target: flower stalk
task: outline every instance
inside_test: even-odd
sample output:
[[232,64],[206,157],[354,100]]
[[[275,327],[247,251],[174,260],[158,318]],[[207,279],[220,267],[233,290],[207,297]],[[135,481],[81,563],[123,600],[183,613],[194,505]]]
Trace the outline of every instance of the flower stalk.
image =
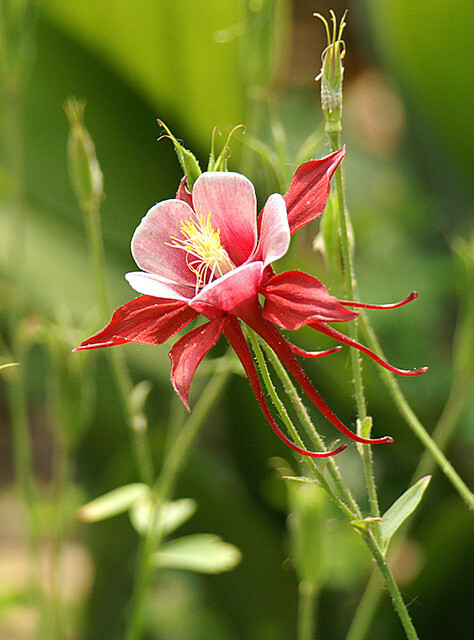
[[158,550],[162,541],[163,533],[160,523],[160,513],[163,504],[171,499],[178,475],[188,455],[199,429],[221,394],[231,374],[233,355],[229,352],[225,358],[220,361],[220,366],[214,371],[193,411],[179,431],[165,459],[158,477],[154,484],[155,503],[150,518],[150,525],[144,538],[140,549],[133,594],[131,604],[131,613],[124,640],[140,640],[143,630],[143,622],[146,605],[146,600],[153,570],[152,559],[153,554]]
[[[317,79],[321,79],[321,103],[326,124],[325,129],[333,151],[341,147],[342,111],[343,59],[345,55],[345,47],[341,38],[345,27],[346,10],[338,26],[335,14],[331,10],[332,32],[326,19],[319,14],[314,14],[323,21],[328,39],[328,45],[322,57],[323,62],[321,71]],[[339,223],[339,232],[344,282],[346,296],[351,300],[358,300],[354,271],[351,239],[349,231],[352,227],[346,201],[343,168],[340,164],[334,175],[335,197],[334,201]],[[367,405],[364,392],[361,358],[357,350],[351,348],[351,364],[353,383],[358,415],[358,433],[361,434],[361,426],[365,424],[367,431],[365,437],[370,438],[371,422],[367,422]],[[372,454],[370,446],[361,444],[358,448],[363,464],[372,517],[380,518],[380,511],[374,474]],[[357,342],[358,336],[358,325],[356,320],[350,324],[349,337]],[[376,538],[380,537],[379,527],[375,524]]]

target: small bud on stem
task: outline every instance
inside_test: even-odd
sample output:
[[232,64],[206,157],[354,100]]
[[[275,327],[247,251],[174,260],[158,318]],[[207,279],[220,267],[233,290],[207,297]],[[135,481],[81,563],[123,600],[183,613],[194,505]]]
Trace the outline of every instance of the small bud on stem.
[[97,208],[104,197],[103,182],[103,175],[97,159],[94,144],[84,124],[84,114],[85,102],[72,97],[68,99],[64,107],[67,116],[70,124],[70,130],[68,144],[68,159],[71,182],[81,207],[85,210]]
[[323,22],[326,30],[328,45],[322,55],[322,65],[320,74],[316,78],[316,80],[321,80],[321,96],[322,108],[326,122],[326,133],[339,132],[341,128],[342,96],[343,73],[344,69],[342,64],[345,54],[345,47],[344,43],[341,39],[343,31],[346,25],[345,18],[347,14],[347,9],[344,13],[338,27],[336,16],[331,9],[332,33],[329,23],[323,16],[318,13],[312,14]]

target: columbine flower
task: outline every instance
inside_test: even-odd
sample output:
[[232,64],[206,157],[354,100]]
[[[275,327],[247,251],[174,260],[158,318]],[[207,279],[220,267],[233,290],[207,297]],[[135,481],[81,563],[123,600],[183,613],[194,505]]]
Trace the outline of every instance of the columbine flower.
[[[283,337],[275,325],[292,330],[308,325],[344,343],[359,349],[390,370],[405,375],[417,375],[425,370],[402,371],[384,362],[368,349],[329,326],[326,322],[344,322],[353,320],[358,314],[346,307],[386,308],[337,300],[316,278],[298,271],[290,271],[275,275],[270,264],[286,254],[292,233],[321,214],[328,198],[331,177],[345,153],[341,150],[322,159],[305,163],[298,168],[285,195],[274,194],[269,197],[257,222],[256,196],[252,183],[241,174],[229,172],[206,172],[197,177],[191,194],[182,181],[176,198],[160,202],[149,210],[134,233],[131,245],[133,257],[141,270],[125,275],[131,286],[142,295],[116,310],[109,324],[84,342],[76,350],[113,346],[125,343],[162,344],[200,315],[208,321],[189,331],[175,343],[170,352],[172,385],[189,410],[189,389],[195,371],[202,359],[223,334],[237,353],[258,401],[273,430],[286,444],[299,453],[314,457],[326,457],[345,449],[344,444],[333,451],[311,452],[294,445],[280,430],[267,405],[253,359],[238,319],[245,323],[267,342],[314,404],[335,427],[353,440],[364,443],[393,442],[390,436],[369,440],[352,433],[333,413],[310,382],[296,356],[317,357],[333,352],[341,347],[321,352],[308,352],[295,346]],[[400,306],[417,296],[413,293],[406,300],[387,307]],[[259,293],[265,297],[263,308],[259,301]]]

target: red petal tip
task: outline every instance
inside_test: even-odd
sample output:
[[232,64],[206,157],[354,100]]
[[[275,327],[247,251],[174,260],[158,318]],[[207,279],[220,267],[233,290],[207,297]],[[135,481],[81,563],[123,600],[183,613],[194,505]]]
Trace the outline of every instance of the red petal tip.
[[302,357],[311,358],[317,358],[326,356],[339,351],[343,348],[341,345],[325,350],[321,351],[307,351],[301,348],[286,340],[288,345],[294,354]]
[[379,304],[375,304],[365,303],[357,301],[352,301],[340,300],[340,303],[344,306],[355,308],[360,308],[381,310],[394,309],[403,306],[412,301],[418,297],[419,293],[415,291],[411,293],[406,298],[398,302],[393,303]]
[[357,438],[352,438],[354,441],[359,442],[363,444],[367,444],[371,445],[376,444],[386,444],[393,443],[394,439],[390,436],[386,436],[379,438],[371,439],[363,438],[359,436],[355,437]]

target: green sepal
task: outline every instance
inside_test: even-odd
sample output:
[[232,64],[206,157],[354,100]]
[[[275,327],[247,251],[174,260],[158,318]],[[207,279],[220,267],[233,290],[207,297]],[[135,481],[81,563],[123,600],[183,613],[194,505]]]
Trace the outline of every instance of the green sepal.
[[198,161],[192,152],[184,148],[175,137],[170,130],[162,121],[158,119],[158,124],[166,131],[166,135],[161,137],[167,137],[172,141],[181,166],[186,178],[187,187],[191,192],[195,181],[201,174],[201,169]]
[[[245,127],[242,123],[234,127],[230,132],[220,154],[214,164],[213,168],[208,170],[217,171],[228,171],[228,159],[231,153],[229,145],[232,137],[237,130],[241,128],[245,131]],[[214,136],[213,141],[214,143]]]

